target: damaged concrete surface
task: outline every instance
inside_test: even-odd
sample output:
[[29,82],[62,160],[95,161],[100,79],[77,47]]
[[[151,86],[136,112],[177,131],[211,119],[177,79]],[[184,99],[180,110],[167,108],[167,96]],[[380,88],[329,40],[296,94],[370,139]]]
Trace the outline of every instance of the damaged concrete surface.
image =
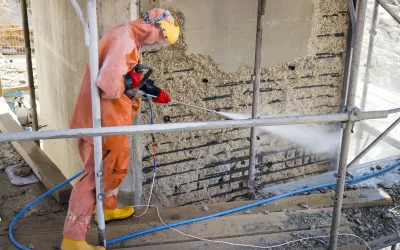
[[[249,145],[249,129],[230,129],[228,130],[197,132],[182,132],[178,134],[165,134],[157,136],[158,146],[158,166],[154,200],[155,204],[171,206],[222,201],[230,201],[243,198],[246,192]],[[342,81],[347,32],[347,1],[323,1],[315,0],[313,4],[312,26],[306,54],[283,63],[277,58],[276,66],[262,69],[261,98],[261,113],[268,115],[315,114],[337,112]],[[212,49],[205,53],[205,47],[201,48],[203,54],[191,53],[189,41],[197,38],[188,28],[192,18],[199,20],[203,12],[188,15],[180,9],[180,3],[171,1],[142,1],[141,11],[154,6],[171,7],[181,26],[181,39],[174,45],[155,52],[144,55],[144,63],[151,65],[155,70],[153,77],[160,86],[168,91],[173,98],[177,100],[220,111],[250,113],[252,98],[251,76],[253,72],[252,67],[241,61],[240,70],[233,72],[225,72],[214,59]],[[257,177],[262,185],[292,180],[310,174],[324,172],[332,166],[331,158],[325,155],[318,155],[309,150],[275,136],[264,135],[258,148]],[[215,115],[175,105],[156,105],[155,110],[157,123],[217,120],[223,119]],[[150,188],[152,164],[149,138],[147,138],[144,159],[145,184],[143,200],[146,200]],[[213,33],[207,37],[211,44],[221,37]],[[143,110],[145,123],[149,122],[146,106]],[[246,38],[246,43],[255,44],[254,38]]]
[[[261,112],[267,115],[318,114],[338,111],[339,98],[342,82],[348,19],[346,0],[308,0],[301,4],[295,0],[275,1],[268,1],[265,38],[264,53],[261,90]],[[236,20],[230,9],[220,9],[221,3],[208,1],[213,7],[212,11],[185,12],[193,5],[198,6],[198,1],[147,1],[141,1],[140,11],[144,11],[153,6],[170,6],[182,26],[182,36],[178,43],[161,51],[145,55],[143,62],[155,68],[154,78],[159,86],[167,90],[174,99],[222,111],[249,113],[251,109],[252,89],[251,80],[254,42],[256,1],[252,0],[248,6],[243,6],[233,13],[243,12]],[[172,206],[242,199],[246,192],[249,143],[249,129],[230,129],[217,131],[185,132],[157,136],[158,146],[158,175],[156,182],[154,201],[157,205]],[[36,39],[36,52],[41,95],[49,97],[41,101],[41,118],[47,129],[64,129],[69,127],[71,115],[88,54],[84,43],[82,26],[70,3],[63,1],[44,2],[33,1],[32,11],[37,14],[33,21]],[[297,179],[309,174],[324,172],[332,167],[332,157],[318,154],[291,142],[269,134],[261,136],[256,173],[260,185],[270,184]],[[82,169],[75,139],[45,141],[43,149],[68,178]],[[105,0],[98,3],[100,35],[110,26],[129,21],[134,9],[128,0],[114,1]],[[155,105],[156,123],[215,120],[224,118],[180,106],[168,105]],[[148,136],[143,158],[144,182],[143,203],[147,199],[151,181],[152,163]],[[146,103],[142,109],[145,124],[149,123]],[[232,26],[236,27],[237,32],[226,31],[222,29]],[[210,19],[215,23],[216,33],[212,30]],[[229,44],[218,43],[219,39],[226,42],[228,36]],[[274,32],[280,28],[283,32]]]
[[[200,2],[188,0],[184,1],[157,1],[157,6],[177,9],[186,15],[185,24],[185,40],[188,46],[187,54],[194,54],[209,55],[221,71],[232,73],[240,70],[241,67],[253,67],[255,46],[257,7],[257,1],[223,0],[217,1],[209,0]],[[298,1],[294,0],[285,0],[281,1],[267,0],[263,29],[262,67],[268,67],[292,61],[295,57],[307,56],[308,41],[311,37],[312,19],[314,9],[313,0]],[[154,4],[154,1],[142,1],[141,6],[142,10],[150,9],[150,5]]]

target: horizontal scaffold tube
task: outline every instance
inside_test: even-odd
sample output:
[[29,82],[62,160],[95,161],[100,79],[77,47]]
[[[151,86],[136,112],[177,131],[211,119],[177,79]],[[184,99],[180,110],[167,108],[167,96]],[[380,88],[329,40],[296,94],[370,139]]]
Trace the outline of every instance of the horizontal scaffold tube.
[[[349,121],[349,113],[331,113],[333,114],[310,115],[294,116],[274,117],[253,119],[233,120],[201,122],[180,123],[145,125],[126,126],[91,128],[56,130],[51,130],[32,132],[22,132],[4,133],[0,134],[0,142],[9,141],[43,140],[50,139],[73,138],[89,136],[106,136],[122,134],[142,134],[153,133],[176,132],[184,131],[205,130],[232,128],[245,128],[261,126],[271,126],[297,124],[335,122]],[[377,111],[361,112],[357,118],[361,120],[387,118],[391,110],[385,110],[383,111]]]

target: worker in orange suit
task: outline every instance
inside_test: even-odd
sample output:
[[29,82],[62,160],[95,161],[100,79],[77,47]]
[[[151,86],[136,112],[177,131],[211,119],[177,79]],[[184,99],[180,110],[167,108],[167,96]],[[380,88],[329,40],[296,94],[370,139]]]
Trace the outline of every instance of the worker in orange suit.
[[[155,86],[152,81],[148,81],[142,86],[138,86],[141,79],[141,73],[136,71],[134,67],[138,65],[140,52],[151,50],[166,45],[175,43],[179,36],[180,29],[176,20],[171,16],[170,12],[162,9],[152,9],[144,14],[142,18],[124,25],[119,25],[112,28],[103,36],[99,43],[99,73],[96,83],[100,90],[101,96],[100,100],[102,127],[119,126],[129,126],[140,105],[140,100],[135,97],[128,98],[126,90],[141,88],[156,96],[152,101],[160,103],[167,103],[171,100],[167,93]],[[71,194],[68,213],[65,222],[61,250],[81,250],[104,249],[104,247],[90,245],[84,240],[96,204],[95,189],[94,154],[93,138],[89,137],[78,138],[78,148],[86,171],[74,187]],[[119,186],[127,173],[129,158],[129,146],[127,134],[102,137],[103,156],[102,160],[104,175],[104,215],[106,221],[125,219],[133,215],[134,211],[132,206],[117,208],[117,196]],[[71,128],[88,128],[93,127],[92,116],[90,67],[88,63],[72,115]]]

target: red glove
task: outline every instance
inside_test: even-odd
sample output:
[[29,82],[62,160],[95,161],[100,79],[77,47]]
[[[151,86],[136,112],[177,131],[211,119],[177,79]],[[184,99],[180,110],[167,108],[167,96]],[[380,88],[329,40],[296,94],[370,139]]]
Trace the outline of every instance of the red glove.
[[132,89],[138,87],[139,84],[141,79],[142,79],[142,73],[134,72],[134,69],[133,69],[127,73],[131,76],[132,80],[132,87],[131,87]]
[[171,99],[167,92],[163,90],[161,90],[159,94],[158,93],[157,98],[152,98],[153,102],[158,103],[168,103],[172,100]]

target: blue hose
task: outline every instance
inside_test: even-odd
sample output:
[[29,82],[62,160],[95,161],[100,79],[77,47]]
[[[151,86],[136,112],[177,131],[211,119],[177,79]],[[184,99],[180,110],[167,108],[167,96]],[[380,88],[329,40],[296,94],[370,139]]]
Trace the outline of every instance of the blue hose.
[[[121,241],[162,230],[170,228],[201,221],[237,212],[257,206],[269,202],[300,193],[317,189],[329,187],[336,185],[336,181],[331,183],[323,184],[301,189],[296,190],[283,194],[275,196],[248,204],[234,208],[212,214],[168,224],[147,229],[116,238],[106,242],[107,246]],[[83,170],[45,193],[30,203],[22,210],[21,210],[13,220],[9,228],[8,234],[11,241],[17,248],[24,250],[30,250],[17,242],[13,236],[13,229],[16,223],[21,216],[35,204],[44,198],[65,185],[79,176],[85,171]],[[347,184],[359,182],[379,175],[391,170],[400,165],[400,161],[399,161],[379,171],[362,176],[357,177],[353,179],[349,179],[344,182]],[[155,123],[150,97],[146,95],[149,102],[151,119],[151,124]],[[154,171],[156,171],[156,160],[154,156]],[[154,141],[154,134],[153,136],[153,143]]]
[[154,114],[153,111],[152,106],[151,97],[145,93],[144,93],[148,101],[149,105],[150,112],[151,124],[155,124]]
[[[184,225],[209,219],[237,212],[247,209],[269,202],[282,198],[286,197],[300,193],[317,189],[321,188],[330,187],[336,185],[336,182],[332,182],[330,183],[324,184],[306,188],[296,190],[283,194],[275,196],[238,207],[219,212],[212,214],[191,219],[168,224],[152,228],[147,229],[116,238],[106,242],[106,245],[110,245],[118,242],[150,233],[173,227]],[[357,177],[353,179],[346,180],[345,183],[347,184],[359,182],[379,175],[391,170],[399,165],[400,165],[400,161],[399,161],[379,171],[362,176]]]
[[16,223],[20,217],[34,205],[40,201],[42,200],[53,192],[57,190],[67,184],[81,175],[86,170],[82,170],[82,171],[76,174],[70,178],[51,189],[46,192],[27,205],[27,206],[18,213],[11,223],[9,227],[8,233],[10,240],[13,244],[15,246],[20,249],[25,250],[30,250],[30,248],[25,247],[17,242],[13,236],[13,229]]
[[[30,250],[30,248],[27,248],[17,242],[14,237],[12,231],[16,223],[23,214],[27,211],[34,205],[52,193],[70,182],[78,177],[83,173],[86,171],[82,169],[82,171],[73,176],[55,187],[49,190],[45,193],[40,196],[30,203],[23,209],[19,212],[10,225],[8,233],[10,240],[13,244],[15,246],[20,249],[25,250]],[[146,96],[149,103],[150,111],[151,124],[155,124],[154,114],[153,111],[152,106],[151,99],[147,94]],[[156,170],[156,159],[154,156],[154,173]],[[151,136],[154,138],[154,135]]]
[[[144,93],[146,97],[149,104],[150,114],[151,124],[155,124],[155,120],[153,111],[151,97],[145,93]],[[155,149],[154,147],[153,168],[154,174],[156,173],[157,163],[155,155]],[[151,135],[153,143],[153,147],[157,146],[156,145],[155,139],[155,135],[152,133]]]
[[[106,245],[110,245],[128,239],[169,228],[183,225],[205,220],[221,216],[240,211],[254,207],[275,200],[304,192],[322,188],[334,186],[337,182],[333,182],[329,183],[315,186],[292,191],[287,193],[275,196],[238,207],[212,214],[191,219],[168,224],[165,225],[147,229],[140,231],[116,238],[106,242]],[[24,250],[30,250],[17,242],[13,236],[13,229],[16,223],[21,216],[30,208],[35,204],[58,189],[80,176],[84,171],[82,171],[48,191],[30,203],[22,210],[21,210],[13,220],[9,228],[8,234],[11,241],[17,248]],[[347,184],[355,183],[366,180],[373,177],[380,175],[391,170],[400,165],[400,161],[399,161],[379,171],[362,176],[357,177],[353,179],[349,179],[344,182]]]

